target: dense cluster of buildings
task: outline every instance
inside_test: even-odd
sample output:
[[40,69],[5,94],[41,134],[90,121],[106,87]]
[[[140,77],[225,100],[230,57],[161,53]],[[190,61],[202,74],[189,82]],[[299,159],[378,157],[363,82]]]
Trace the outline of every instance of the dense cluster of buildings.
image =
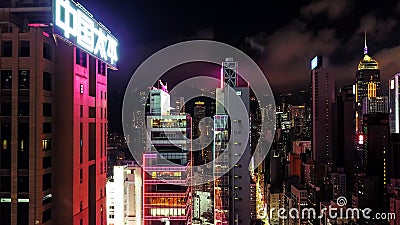
[[[291,101],[290,96],[282,96],[277,107],[277,131],[269,160],[270,170],[266,170],[267,188],[266,194],[267,216],[270,224],[400,224],[397,216],[399,212],[399,162],[398,129],[399,124],[398,113],[398,80],[399,74],[395,74],[389,81],[388,95],[384,97],[380,77],[379,63],[369,56],[365,39],[364,55],[356,69],[354,82],[335,91],[333,74],[329,73],[329,68],[324,67],[321,56],[315,57],[311,62],[311,86],[310,95],[304,97],[302,103]],[[371,218],[359,217],[354,215],[336,216],[320,213],[329,207],[337,209],[372,209]],[[315,210],[316,216],[279,217],[276,210],[272,215],[269,210],[283,207],[287,212],[294,207],[300,212],[307,210]]]
[[[141,96],[142,103],[146,105],[145,120],[138,120],[140,112],[133,112],[132,124],[137,132],[147,132],[141,165],[130,157],[125,142],[133,138],[107,134],[107,69],[116,69],[118,42],[108,29],[100,23],[81,5],[69,0],[45,1],[11,1],[0,5],[0,178],[0,223],[6,225],[45,224],[104,225],[215,224],[219,225],[276,224],[400,224],[400,174],[400,73],[393,76],[388,82],[388,96],[383,95],[378,62],[369,56],[366,41],[363,57],[356,69],[355,82],[336,90],[333,76],[323,64],[323,57],[317,56],[311,62],[310,91],[278,96],[276,110],[270,105],[259,105],[250,87],[239,84],[238,63],[227,57],[221,66],[221,86],[212,91],[216,99],[199,98],[187,105],[180,95],[175,108],[171,106],[171,95],[161,81],[149,91],[149,96]],[[260,122],[273,110],[276,115],[276,130],[268,156],[260,167],[249,169],[257,140],[260,136]],[[373,213],[396,213],[383,218],[373,220],[361,217],[333,217],[322,210],[330,207],[345,209],[371,209]],[[277,209],[319,212],[316,216],[281,216]],[[233,97],[241,100],[247,112],[246,121],[236,112]],[[196,176],[212,174],[205,182],[194,183]],[[194,138],[201,147],[200,151],[192,151]],[[212,117],[212,123],[205,122],[204,117]],[[195,167],[209,162],[209,167]],[[293,96],[301,99],[292,100]]]

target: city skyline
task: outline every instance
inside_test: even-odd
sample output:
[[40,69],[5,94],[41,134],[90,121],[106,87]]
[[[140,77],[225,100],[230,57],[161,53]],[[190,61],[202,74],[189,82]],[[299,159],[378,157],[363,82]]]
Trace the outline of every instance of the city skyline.
[[[375,1],[356,1],[342,0],[334,2],[326,0],[320,1],[287,1],[271,2],[268,7],[261,7],[255,3],[226,6],[222,3],[209,2],[199,3],[179,3],[175,2],[149,3],[128,3],[120,4],[107,1],[96,1],[82,0],[82,4],[96,14],[99,20],[112,27],[124,48],[120,50],[121,59],[118,63],[119,70],[109,72],[115,78],[109,81],[110,95],[116,101],[110,102],[111,121],[115,118],[116,122],[111,124],[110,130],[121,132],[120,119],[120,111],[118,107],[122,102],[125,87],[134,71],[147,57],[166,46],[186,40],[199,39],[215,40],[233,45],[252,57],[265,73],[275,95],[281,94],[288,90],[293,91],[306,90],[308,86],[309,71],[308,70],[309,60],[316,55],[324,55],[325,65],[336,78],[337,88],[350,84],[354,79],[354,69],[363,56],[364,40],[364,33],[366,29],[369,55],[380,62],[382,81],[388,80],[400,67],[399,61],[395,57],[400,45],[400,40],[396,37],[400,35],[400,24],[396,18],[400,15],[400,2],[392,0],[377,8]],[[203,67],[199,65],[195,70],[211,76],[217,72],[216,65],[208,65]],[[196,75],[193,70],[177,67],[176,77]],[[382,82],[382,89],[386,90],[387,82]]]
[[[252,3],[176,2],[122,3],[85,0],[0,0],[0,225],[54,224],[77,225],[284,225],[400,225],[400,38],[400,0],[389,0],[379,8],[376,2],[356,0],[310,0],[270,2],[268,6]],[[340,213],[332,215],[332,209]]]

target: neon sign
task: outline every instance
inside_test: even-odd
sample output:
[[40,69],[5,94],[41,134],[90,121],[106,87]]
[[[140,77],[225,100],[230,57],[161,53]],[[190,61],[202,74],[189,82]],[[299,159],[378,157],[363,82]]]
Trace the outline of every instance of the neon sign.
[[88,11],[81,5],[70,0],[55,0],[54,3],[55,10],[54,11],[54,23],[59,29],[60,27],[59,34],[69,41],[105,62],[111,66],[116,67],[116,63],[118,60],[117,48],[118,44],[117,40],[104,25],[98,23]]

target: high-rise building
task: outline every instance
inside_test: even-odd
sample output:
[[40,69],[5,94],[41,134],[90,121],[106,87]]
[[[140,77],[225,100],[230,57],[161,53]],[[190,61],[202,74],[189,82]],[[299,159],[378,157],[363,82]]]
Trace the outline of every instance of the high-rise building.
[[[108,29],[98,22],[80,5],[68,0],[57,0],[52,3],[41,1],[11,1],[11,8],[1,10],[1,18],[13,18],[12,21],[1,21],[1,85],[1,116],[0,121],[2,150],[0,154],[0,224],[64,224],[68,225],[77,224],[89,225],[106,224],[106,201],[105,194],[106,178],[107,86],[107,67],[115,68],[117,59],[117,42]],[[101,31],[93,34],[95,38],[87,40],[80,31],[85,24],[87,29]],[[76,23],[84,18],[89,24]],[[67,20],[73,23],[63,23]]]
[[336,101],[334,105],[334,123],[333,121],[334,129],[333,156],[333,164],[334,168],[340,167],[344,168],[345,172],[348,176],[346,176],[347,182],[347,190],[351,190],[354,180],[354,174],[356,173],[355,158],[355,151],[354,144],[355,140],[354,129],[354,111],[353,107],[354,101],[353,85],[348,85],[340,89],[336,97]]
[[107,182],[106,188],[107,208],[107,225],[121,224],[132,225],[142,225],[142,214],[141,216],[142,208],[142,170],[140,166],[132,162],[132,163],[122,166],[113,166],[113,175]]
[[293,140],[307,140],[307,121],[306,123],[307,117],[307,110],[305,106],[291,106],[290,109],[290,116],[292,132]]
[[192,193],[191,189],[192,183],[191,140],[191,131],[192,125],[190,116],[183,114],[174,115],[162,110],[163,105],[158,103],[152,104],[152,97],[156,96],[155,103],[159,96],[163,96],[162,101],[169,102],[170,97],[166,88],[153,88],[150,92],[150,113],[146,118],[147,122],[148,138],[146,142],[146,150],[143,156],[143,217],[144,225],[153,225],[164,224],[162,221],[168,222],[172,225],[182,225],[191,223],[192,215]]
[[331,75],[328,74],[327,70],[323,67],[322,58],[321,56],[316,56],[311,62],[312,97],[312,150],[313,160],[318,164],[330,163],[332,159],[332,146],[333,142],[332,135],[333,127],[332,123],[333,119],[332,109],[335,98],[334,82]]
[[211,214],[212,214],[213,209],[212,211],[213,206],[212,202],[211,193],[209,192],[195,191],[193,197],[193,220],[197,220],[202,222],[206,220],[207,220],[211,219],[206,217]]
[[366,40],[366,34],[365,36],[364,51],[364,55],[363,59],[359,62],[356,73],[355,86],[355,122],[356,122],[355,126],[355,130],[356,134],[361,132],[362,126],[362,102],[364,97],[373,98],[379,96],[380,86],[380,71],[378,62],[376,61],[368,55],[368,50]]
[[[214,117],[214,150],[213,154],[214,162],[213,168],[214,180],[214,224],[222,225],[229,224],[250,224],[251,219],[255,218],[256,215],[251,215],[255,210],[251,210],[251,198],[256,198],[252,194],[251,189],[249,167],[251,156],[251,151],[249,143],[242,143],[236,140],[243,140],[244,135],[249,135],[249,130],[242,130],[247,127],[244,123],[250,123],[250,120],[245,121],[232,111],[234,107],[230,97],[229,87],[233,88],[236,95],[240,98],[248,113],[250,105],[250,89],[247,87],[237,87],[238,69],[237,62],[233,62],[233,58],[228,58],[222,63],[221,74],[221,87],[216,89],[216,113]],[[226,170],[234,161],[236,157],[240,157],[237,163],[227,173]],[[228,154],[222,154],[227,150]]]
[[396,73],[393,77],[389,79],[389,116],[390,132],[393,133],[400,133],[400,112],[399,114],[400,108],[400,83],[399,76],[400,78],[400,73]]
[[389,182],[389,177],[391,177],[391,168],[390,137],[388,117],[388,113],[370,113],[363,116],[363,131],[366,139],[364,143],[363,153],[363,157],[362,161],[364,170],[368,176],[376,176],[378,179],[378,190],[379,196],[376,197],[381,200],[379,204],[375,205],[375,207],[382,206],[382,199],[385,199],[387,186]]
[[345,173],[343,168],[338,168],[336,172],[332,172],[331,175],[331,181],[333,188],[332,187],[333,193],[332,191],[333,200],[336,201],[339,197],[348,195],[347,194],[346,189],[346,173]]

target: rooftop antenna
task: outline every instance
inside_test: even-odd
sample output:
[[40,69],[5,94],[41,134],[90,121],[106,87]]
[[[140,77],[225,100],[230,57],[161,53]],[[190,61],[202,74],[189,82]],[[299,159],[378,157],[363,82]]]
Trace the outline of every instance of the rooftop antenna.
[[365,29],[364,36],[364,55],[368,54],[367,41],[366,35],[366,31]]

